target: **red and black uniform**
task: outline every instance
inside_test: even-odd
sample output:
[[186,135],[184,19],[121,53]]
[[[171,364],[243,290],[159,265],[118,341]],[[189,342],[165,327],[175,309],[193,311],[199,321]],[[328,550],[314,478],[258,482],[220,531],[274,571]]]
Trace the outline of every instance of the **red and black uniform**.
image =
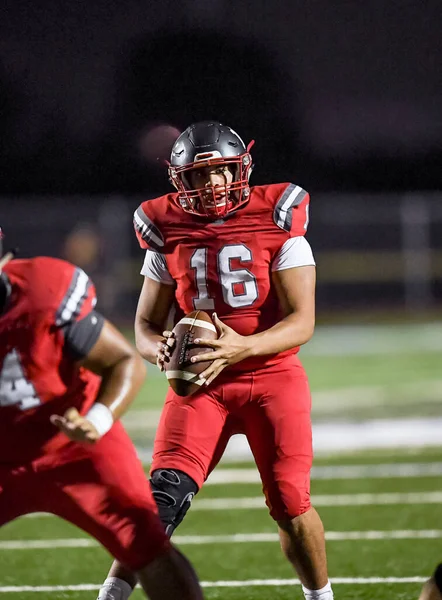
[[[268,505],[274,518],[294,517],[310,508],[309,485],[312,455],[310,411],[311,401],[306,374],[297,356],[298,347],[282,353],[245,360],[222,372],[209,387],[188,398],[179,397],[169,389],[156,438],[152,470],[160,468],[175,468],[185,471],[200,487],[221,456],[232,433],[241,432],[246,434],[260,472]],[[175,298],[182,315],[198,309],[217,313],[221,320],[242,335],[251,335],[268,329],[281,320],[283,316],[272,278],[272,271],[283,247],[290,239],[304,236],[308,223],[309,194],[298,186],[286,183],[251,188],[250,201],[242,208],[217,221],[211,221],[182,211],[175,193],[145,202],[136,211],[134,217],[135,228],[141,247],[160,254],[176,287]]]
[[115,423],[111,430],[94,446],[83,445],[71,441],[49,421],[52,414],[61,414],[73,406],[84,416],[95,401],[100,385],[100,378],[77,362],[87,355],[99,337],[104,320],[94,309],[96,298],[94,286],[83,271],[64,261],[45,257],[33,259],[12,261],[3,269],[11,286],[11,293],[5,312],[0,315],[0,524],[4,524],[19,516],[33,512],[50,512],[68,520],[88,532],[104,545],[114,557],[134,569],[139,569],[153,559],[167,543],[146,478],[131,441],[120,423]]

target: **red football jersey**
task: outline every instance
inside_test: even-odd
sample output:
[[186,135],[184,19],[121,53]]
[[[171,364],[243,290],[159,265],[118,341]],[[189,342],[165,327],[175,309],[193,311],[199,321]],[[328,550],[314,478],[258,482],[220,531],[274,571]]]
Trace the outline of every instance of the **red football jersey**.
[[64,348],[63,327],[86,316],[93,308],[96,302],[95,289],[88,277],[82,270],[62,260],[44,257],[25,260],[13,260],[4,269],[12,286],[10,305],[6,312],[0,315],[0,462],[24,462],[58,449],[70,441],[48,419],[52,413],[63,414],[68,407],[76,407],[83,415],[94,402],[100,383],[100,378],[91,372],[79,366]]
[[[242,335],[250,335],[270,328],[282,318],[279,302],[272,282],[271,271],[272,262],[285,242],[291,237],[304,236],[308,224],[309,194],[298,186],[288,183],[252,187],[250,201],[242,208],[221,219],[212,221],[184,212],[180,206],[177,194],[170,194],[142,203],[134,215],[135,230],[141,247],[159,252],[164,255],[169,272],[176,283],[176,299],[179,309],[185,314],[197,309],[205,310],[210,313],[216,311],[221,320]],[[233,367],[238,370],[247,370],[277,361],[287,354],[297,352],[297,348],[278,355],[244,361]]]

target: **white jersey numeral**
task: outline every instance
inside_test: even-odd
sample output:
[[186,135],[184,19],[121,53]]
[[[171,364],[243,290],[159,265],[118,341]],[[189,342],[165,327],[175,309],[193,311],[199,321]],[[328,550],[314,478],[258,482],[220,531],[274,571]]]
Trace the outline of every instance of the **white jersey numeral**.
[[214,310],[214,300],[209,297],[207,282],[207,248],[197,248],[191,258],[190,265],[195,271],[195,280],[198,293],[198,297],[193,300],[195,310]]
[[[221,285],[224,302],[233,308],[239,308],[252,305],[258,299],[258,288],[256,279],[252,272],[245,268],[232,268],[231,261],[235,259],[243,263],[252,262],[253,258],[251,250],[243,244],[225,245],[218,254],[218,260],[217,264],[219,280]],[[195,277],[198,296],[194,300],[194,306],[196,310],[214,310],[214,299],[209,294],[207,283],[207,248],[197,248],[191,258],[191,266],[195,271]]]
[[32,383],[27,380],[23,368],[20,357],[17,351],[14,349],[6,355],[0,373],[0,406],[8,406],[17,405],[20,410],[26,410],[42,404],[37,395],[35,389]]

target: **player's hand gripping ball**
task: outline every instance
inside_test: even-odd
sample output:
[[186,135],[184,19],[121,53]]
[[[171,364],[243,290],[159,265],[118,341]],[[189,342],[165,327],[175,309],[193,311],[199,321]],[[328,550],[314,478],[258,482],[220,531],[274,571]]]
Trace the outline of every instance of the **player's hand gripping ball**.
[[166,374],[170,387],[180,396],[189,396],[199,390],[206,380],[198,378],[200,374],[211,364],[211,360],[195,363],[191,362],[192,357],[202,353],[213,352],[213,349],[199,345],[194,344],[194,339],[209,340],[218,339],[218,332],[210,316],[205,311],[193,311],[180,320],[174,327],[172,332],[165,332],[167,340],[165,344],[160,343],[160,353],[158,365]]

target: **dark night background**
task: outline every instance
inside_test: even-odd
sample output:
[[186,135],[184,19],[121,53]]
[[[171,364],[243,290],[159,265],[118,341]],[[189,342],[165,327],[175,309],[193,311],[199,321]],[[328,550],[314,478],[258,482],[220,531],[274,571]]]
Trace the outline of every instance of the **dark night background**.
[[206,0],[154,1],[128,0],[120,3],[101,0],[88,2],[5,0],[0,11],[0,185],[2,194],[79,193],[161,193],[168,186],[164,170],[146,163],[137,147],[142,128],[157,123],[170,123],[182,129],[194,120],[213,118],[229,123],[245,140],[256,139],[254,183],[294,179],[311,190],[378,190],[439,189],[442,185],[442,39],[440,27],[442,8],[438,0],[425,2],[373,0],[369,2],[288,1],[283,2]]
[[113,1],[3,0],[0,10],[0,213],[2,227],[24,256],[43,254],[62,256],[83,267],[94,277],[101,294],[101,303],[107,315],[132,317],[140,286],[139,267],[142,259],[132,231],[132,213],[141,200],[171,191],[164,163],[154,159],[156,149],[147,136],[156,126],[168,125],[181,130],[196,120],[217,119],[233,127],[246,142],[255,139],[253,184],[291,180],[309,190],[313,201],[308,236],[318,263],[318,312],[407,308],[409,313],[436,307],[442,298],[442,47],[440,2],[374,0],[367,2],[212,0]]

